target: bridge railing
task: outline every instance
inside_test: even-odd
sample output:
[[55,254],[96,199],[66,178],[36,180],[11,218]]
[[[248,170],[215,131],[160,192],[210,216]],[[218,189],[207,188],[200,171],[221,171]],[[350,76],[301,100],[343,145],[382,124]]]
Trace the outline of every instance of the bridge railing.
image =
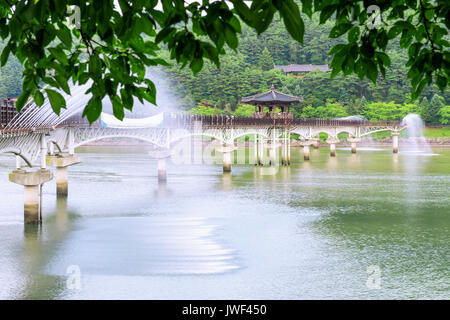
[[226,115],[199,115],[177,114],[165,114],[162,126],[175,127],[192,126],[198,121],[202,122],[202,126],[221,126],[225,127],[238,126],[291,126],[295,125],[302,126],[330,126],[334,127],[339,126],[392,126],[400,125],[400,121],[381,121],[373,122],[362,120],[325,119],[309,118],[288,118],[282,119],[266,118],[238,117]]
[[[339,127],[354,126],[382,126],[391,127],[400,126],[400,121],[381,121],[373,122],[362,120],[325,119],[307,118],[269,118],[238,117],[227,115],[212,115],[208,116],[202,115],[176,114],[170,114],[166,113],[159,127],[166,127],[179,128],[189,126],[194,126],[197,122],[201,122],[202,126],[221,127],[233,127],[240,126],[244,127],[255,126],[319,126]],[[102,126],[101,120],[95,121],[91,126],[86,118],[74,118],[62,122],[54,127],[37,126],[34,128],[0,128],[0,133],[10,133],[27,132],[37,130],[51,130],[57,127],[78,127],[83,126],[98,127]]]

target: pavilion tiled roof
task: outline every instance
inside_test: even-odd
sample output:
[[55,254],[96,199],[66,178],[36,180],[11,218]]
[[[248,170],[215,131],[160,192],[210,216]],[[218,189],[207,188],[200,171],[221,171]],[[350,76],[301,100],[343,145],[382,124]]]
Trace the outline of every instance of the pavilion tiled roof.
[[293,96],[282,93],[275,90],[273,84],[269,91],[251,96],[241,98],[241,103],[254,104],[276,104],[278,103],[283,104],[287,104],[301,102],[304,100],[300,97]]
[[291,64],[289,65],[275,65],[274,68],[277,69],[282,70],[286,73],[297,72],[310,72],[313,70],[318,69],[322,71],[328,72],[332,70],[327,66],[329,65],[322,65],[302,64]]

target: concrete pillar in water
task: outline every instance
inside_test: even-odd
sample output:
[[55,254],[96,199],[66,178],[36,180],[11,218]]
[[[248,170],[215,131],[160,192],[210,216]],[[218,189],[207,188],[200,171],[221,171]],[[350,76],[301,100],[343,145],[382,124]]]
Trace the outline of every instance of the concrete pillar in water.
[[255,166],[259,164],[258,153],[258,136],[256,133],[254,136],[254,160]]
[[393,153],[398,153],[399,147],[399,137],[400,133],[398,131],[394,131],[392,132],[391,132],[393,140]]
[[312,141],[312,145],[314,149],[319,149],[320,138],[312,138],[311,141]]
[[216,149],[216,151],[221,152],[223,156],[223,172],[226,173],[231,172],[232,162],[232,152],[236,149],[233,144],[225,144],[219,148]]
[[74,155],[64,156],[58,155],[53,156],[47,156],[46,161],[47,166],[52,167],[56,167],[56,192],[58,197],[68,197],[68,167],[77,164],[81,162],[80,158]]
[[224,151],[223,154],[223,172],[231,172],[231,151]]
[[167,171],[166,167],[167,163],[167,158],[171,157],[170,156],[170,153],[168,149],[163,149],[165,150],[160,150],[150,151],[149,154],[152,158],[156,158],[157,160],[158,180],[159,183],[163,183],[164,184],[167,180]]
[[272,166],[278,165],[277,164],[277,158],[276,154],[277,142],[277,131],[278,130],[274,129],[272,131],[272,136],[270,148],[270,160],[269,164]]
[[56,167],[56,181],[57,195],[58,197],[62,196],[67,197],[68,193],[68,173],[67,175],[68,168],[66,167]]
[[271,143],[270,154],[270,165],[275,166],[276,164],[276,151],[275,142],[273,139]]
[[284,165],[282,166],[287,165],[287,147],[286,134],[286,130],[282,136],[282,141],[281,150],[282,156],[281,154],[282,159],[281,164]]
[[335,157],[336,155],[336,144],[340,142],[340,140],[336,138],[331,137],[329,138],[328,138],[326,142],[330,145],[330,155],[331,157]]
[[356,153],[356,144],[362,139],[358,138],[354,138],[351,137],[347,138],[347,141],[351,143],[351,153]]
[[159,182],[163,182],[167,181],[166,161],[166,158],[159,158],[158,161],[158,180]]
[[291,159],[290,154],[291,156],[291,145],[290,132],[288,132],[287,137],[287,165],[290,165]]
[[303,141],[299,144],[302,146],[303,146],[304,160],[306,161],[310,160],[310,145],[313,145],[313,141]]
[[259,137],[259,141],[258,154],[259,152],[258,160],[258,164],[259,166],[263,166],[264,154],[264,145],[263,136],[261,136]]
[[29,172],[22,170],[15,170],[9,174],[9,179],[11,182],[19,184],[24,186],[24,221],[26,224],[35,223],[39,223],[39,186],[49,181],[54,177],[51,171],[44,169],[33,172]]

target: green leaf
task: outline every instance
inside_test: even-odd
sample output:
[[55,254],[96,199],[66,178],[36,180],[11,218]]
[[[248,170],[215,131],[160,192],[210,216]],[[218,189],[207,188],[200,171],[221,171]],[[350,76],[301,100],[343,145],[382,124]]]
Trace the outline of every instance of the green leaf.
[[241,19],[247,24],[250,26],[254,26],[254,23],[255,17],[252,12],[249,8],[244,2],[243,0],[231,0],[231,3],[233,3],[234,9],[238,14]]
[[340,51],[347,47],[347,45],[345,44],[339,44],[335,45],[329,52],[328,55],[332,55],[335,54]]
[[439,87],[441,91],[445,91],[444,90],[447,85],[447,83],[448,79],[446,77],[439,75],[438,75],[436,79],[436,83],[438,87]]
[[60,75],[55,75],[55,77],[54,77],[59,85],[64,91],[66,93],[69,95],[71,94],[70,89],[68,85],[67,79]]
[[201,58],[197,58],[191,61],[190,67],[194,74],[198,73],[202,68],[203,66],[203,59]]
[[44,96],[41,91],[37,90],[34,95],[34,101],[38,106],[42,106],[44,102]]
[[235,49],[237,48],[238,44],[238,40],[236,36],[235,30],[229,25],[227,24],[225,27],[225,40],[228,45],[230,48]]
[[393,39],[402,32],[402,28],[398,27],[400,26],[394,26],[389,29],[388,34],[388,38],[389,40]]
[[329,34],[329,37],[332,38],[337,38],[342,35],[346,33],[347,31],[353,27],[353,24],[349,23],[342,23],[340,24],[336,24],[331,30]]
[[310,19],[312,16],[312,0],[303,0],[301,1],[302,5],[302,12],[305,13]]
[[375,85],[377,80],[378,74],[377,66],[375,64],[372,60],[365,60],[364,63],[366,70],[366,75]]
[[111,100],[112,100],[113,109],[113,113],[116,118],[122,121],[125,115],[124,112],[124,108],[122,102],[119,97],[120,96],[115,95]]
[[283,20],[287,30],[291,36],[301,44],[303,44],[304,30],[304,23],[302,18],[300,14],[300,11],[296,3],[292,0],[286,0],[281,3],[280,12],[283,18]]
[[10,52],[10,48],[8,45],[4,47],[1,54],[0,61],[1,61],[0,66],[3,67],[6,63],[8,59]]
[[332,15],[336,10],[337,9],[337,5],[330,5],[323,8],[322,9],[320,15],[320,24],[322,24],[326,22]]
[[61,108],[66,108],[66,102],[63,96],[58,92],[54,90],[50,89],[45,89],[46,92],[51,105],[54,112],[59,116]]
[[72,36],[70,30],[65,26],[63,25],[59,27],[61,28],[55,31],[56,33],[56,35],[67,48],[71,48],[72,44]]
[[23,91],[21,95],[18,98],[15,104],[15,106],[18,112],[20,112],[24,106],[26,102],[27,102],[30,95],[30,92],[28,91]]
[[232,26],[235,31],[235,32],[240,33],[242,32],[241,25],[239,21],[239,19],[234,16],[228,21],[231,26]]
[[176,31],[176,29],[172,27],[168,27],[163,29],[156,35],[155,42],[157,44],[167,38],[171,33]]
[[68,64],[68,60],[66,55],[62,49],[57,47],[53,48],[50,48],[48,49],[51,54],[59,61],[64,65],[66,65]]
[[382,52],[376,52],[376,55],[378,59],[382,61],[383,65],[389,67],[391,65],[391,61],[389,57],[386,53]]
[[358,26],[353,26],[350,30],[348,34],[348,42],[351,43],[356,42],[359,37],[360,33],[360,30]]
[[91,124],[98,119],[102,111],[102,108],[101,99],[98,97],[93,96],[89,101],[86,107],[83,112],[83,116],[86,116],[88,120]]

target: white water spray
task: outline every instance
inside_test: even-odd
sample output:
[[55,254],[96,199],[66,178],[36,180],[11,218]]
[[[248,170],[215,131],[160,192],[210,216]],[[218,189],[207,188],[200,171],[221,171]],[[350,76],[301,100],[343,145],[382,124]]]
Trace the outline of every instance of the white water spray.
[[425,138],[423,134],[424,124],[423,120],[421,118],[418,114],[409,114],[402,119],[402,125],[406,125],[407,134],[407,138],[402,145],[401,150],[405,150],[406,152],[419,153],[431,153],[431,149]]

